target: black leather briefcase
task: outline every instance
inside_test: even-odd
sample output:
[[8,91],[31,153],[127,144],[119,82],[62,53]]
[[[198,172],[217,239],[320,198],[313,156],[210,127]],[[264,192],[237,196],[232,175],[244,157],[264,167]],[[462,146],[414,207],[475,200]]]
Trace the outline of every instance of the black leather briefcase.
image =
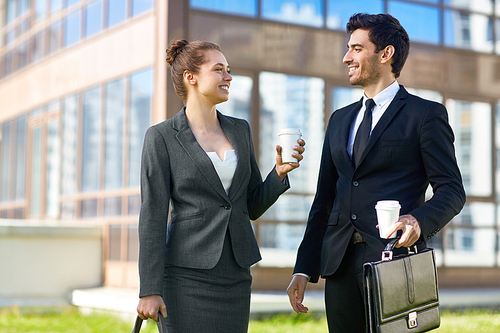
[[[157,323],[158,332],[161,333],[167,333],[167,331],[164,317],[162,316],[160,312],[158,312],[158,316],[159,320]],[[139,316],[137,316],[134,327],[132,333],[139,333],[143,322],[143,318],[142,320]]]
[[417,253],[416,246],[413,252],[408,249],[408,255],[393,257],[393,249],[399,238],[396,238],[388,244],[382,253],[382,261],[365,263],[363,268],[365,308],[367,327],[367,332],[387,333],[424,332],[437,328],[440,324],[438,284],[434,250],[428,248]]

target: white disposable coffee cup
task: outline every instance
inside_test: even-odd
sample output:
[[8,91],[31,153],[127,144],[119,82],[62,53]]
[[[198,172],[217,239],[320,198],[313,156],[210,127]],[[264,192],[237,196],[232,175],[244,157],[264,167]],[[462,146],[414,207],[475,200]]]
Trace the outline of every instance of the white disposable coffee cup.
[[398,221],[401,207],[399,201],[393,200],[384,200],[382,201],[378,201],[375,207],[376,210],[379,229],[379,234],[381,238],[396,238],[396,232],[388,236],[387,233],[392,225]]
[[299,129],[287,128],[280,131],[278,135],[280,139],[280,144],[282,148],[282,163],[298,162],[298,160],[292,156],[293,151],[293,146],[298,145],[297,140],[301,138],[302,135]]

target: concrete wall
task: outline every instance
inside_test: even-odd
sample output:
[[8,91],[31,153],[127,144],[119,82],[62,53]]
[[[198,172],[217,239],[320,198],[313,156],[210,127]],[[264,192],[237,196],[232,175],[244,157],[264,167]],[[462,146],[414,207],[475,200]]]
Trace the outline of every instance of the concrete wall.
[[103,253],[102,248],[102,226],[82,226],[63,224],[56,222],[51,224],[21,220],[0,220],[0,306],[24,305],[56,305],[68,302],[73,289],[101,286],[102,282]]

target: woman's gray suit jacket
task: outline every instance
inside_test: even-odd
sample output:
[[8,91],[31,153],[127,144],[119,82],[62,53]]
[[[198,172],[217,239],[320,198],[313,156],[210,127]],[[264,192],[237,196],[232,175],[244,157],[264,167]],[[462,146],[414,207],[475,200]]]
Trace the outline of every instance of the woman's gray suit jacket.
[[[236,152],[238,159],[236,170],[231,185],[227,194],[209,157],[196,140],[188,125],[184,108],[172,118],[149,128],[146,133],[143,150],[141,172],[141,197],[142,203],[139,221],[139,237],[140,245],[139,256],[140,296],[163,294],[163,281],[164,265],[171,265],[199,269],[210,269],[216,265],[221,255],[225,236],[229,229],[235,260],[242,267],[249,267],[261,259],[258,247],[250,221],[258,218],[289,188],[288,179],[281,181],[274,168],[263,182],[255,157],[249,125],[246,121],[217,113],[221,126]],[[170,219],[167,225],[169,211],[169,202],[171,206]]]

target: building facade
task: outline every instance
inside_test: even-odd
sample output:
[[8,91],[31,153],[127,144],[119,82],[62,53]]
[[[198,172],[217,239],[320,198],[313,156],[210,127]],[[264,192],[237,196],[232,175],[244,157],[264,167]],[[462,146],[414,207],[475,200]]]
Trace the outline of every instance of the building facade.
[[0,0],[0,219],[35,220],[45,223],[60,221],[81,225],[99,223],[103,229],[103,282],[105,286],[137,287],[137,224],[140,205],[139,172],[143,136],[149,126],[175,115],[183,105],[172,88],[165,60],[165,51],[170,41],[176,38],[213,41],[221,46],[234,74],[229,101],[220,105],[221,112],[247,119],[251,125],[258,161],[264,175],[273,167],[277,132],[283,127],[300,127],[307,144],[307,153],[301,167],[290,175],[292,188],[254,224],[264,259],[254,267],[254,287],[258,289],[285,289],[315,191],[325,127],[331,112],[362,97],[362,90],[348,84],[346,67],[342,62],[348,38],[344,29],[349,16],[356,12],[389,13],[399,19],[411,38],[410,56],[399,80],[411,92],[446,104],[454,131],[457,156],[467,194],[467,203],[463,211],[431,242],[437,253],[441,286],[499,285],[500,186],[498,161],[500,153],[500,0],[366,0],[353,2],[334,0]]

